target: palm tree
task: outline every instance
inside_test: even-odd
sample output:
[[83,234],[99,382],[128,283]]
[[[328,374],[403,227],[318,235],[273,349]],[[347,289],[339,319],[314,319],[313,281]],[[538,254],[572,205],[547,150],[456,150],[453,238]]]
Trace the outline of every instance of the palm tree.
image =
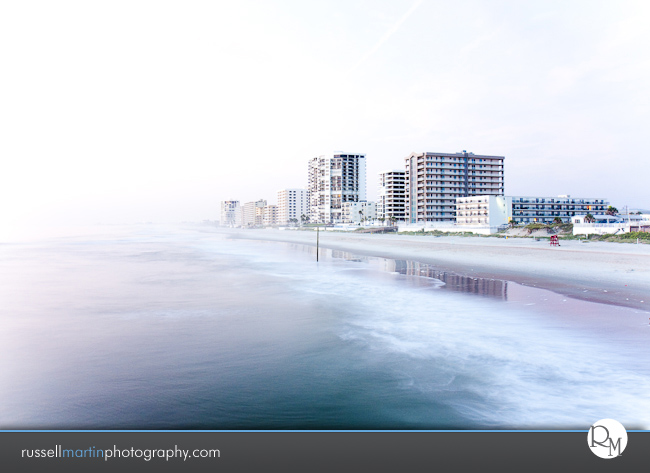
[[618,214],[618,209],[610,205],[607,210],[606,213],[608,215],[613,215],[611,216]]
[[308,215],[303,214],[301,215],[301,219],[302,225],[303,225],[309,222],[310,219]]
[[556,216],[553,221],[555,225],[556,224],[561,225],[563,223],[561,218]]
[[589,213],[585,216],[584,221],[586,223],[594,223],[595,221],[595,220],[594,216],[590,213]]

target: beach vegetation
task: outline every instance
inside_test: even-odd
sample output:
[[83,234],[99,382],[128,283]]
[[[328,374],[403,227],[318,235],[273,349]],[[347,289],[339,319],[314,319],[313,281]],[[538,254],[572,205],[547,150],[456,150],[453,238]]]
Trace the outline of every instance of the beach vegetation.
[[532,223],[523,227],[527,230],[528,236],[534,233],[538,233],[534,236],[539,236],[540,231],[544,231],[545,230],[547,234],[552,234],[556,233],[556,229],[551,225],[539,223]]
[[646,240],[650,240],[650,233],[648,232],[642,232],[639,231],[635,232],[631,232],[627,234],[624,235],[629,236],[629,238],[636,239],[636,238]]
[[473,237],[482,236],[484,235],[475,234],[472,232],[461,232],[463,231],[455,232],[444,232],[439,230],[425,231],[423,229],[419,231],[404,232],[400,232],[400,235],[406,235],[429,236],[437,236],[435,237],[444,236],[452,236]]
[[562,239],[569,240],[598,241],[607,242],[630,243],[650,243],[650,233],[646,232],[628,232],[630,233],[614,234],[605,234],[599,235],[595,234],[587,235],[568,235]]
[[550,227],[549,226],[544,224],[538,223],[532,223],[527,225],[523,228],[525,228],[530,231],[538,230],[543,229],[547,229]]
[[573,233],[573,224],[560,222],[558,224],[557,221],[549,224],[539,223],[531,223],[524,225],[512,226],[491,236],[502,237],[540,238],[546,238],[555,235],[561,236]]

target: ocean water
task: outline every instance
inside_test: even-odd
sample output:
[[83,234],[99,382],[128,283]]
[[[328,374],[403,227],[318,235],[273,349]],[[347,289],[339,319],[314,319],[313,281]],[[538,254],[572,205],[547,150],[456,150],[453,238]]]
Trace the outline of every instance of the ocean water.
[[447,272],[416,262],[364,257],[323,249],[316,264],[314,247],[231,238],[208,227],[175,228],[143,225],[128,227],[101,227],[90,234],[0,245],[0,429],[585,429],[601,418],[614,418],[629,428],[650,428],[650,329],[648,312],[582,301],[505,281],[475,278]]

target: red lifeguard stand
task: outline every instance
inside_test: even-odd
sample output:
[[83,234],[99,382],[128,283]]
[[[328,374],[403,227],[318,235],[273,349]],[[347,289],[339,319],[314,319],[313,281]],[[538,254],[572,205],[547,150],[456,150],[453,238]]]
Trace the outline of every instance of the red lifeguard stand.
[[559,244],[559,240],[557,235],[552,235],[550,238],[550,245],[553,246],[560,246]]

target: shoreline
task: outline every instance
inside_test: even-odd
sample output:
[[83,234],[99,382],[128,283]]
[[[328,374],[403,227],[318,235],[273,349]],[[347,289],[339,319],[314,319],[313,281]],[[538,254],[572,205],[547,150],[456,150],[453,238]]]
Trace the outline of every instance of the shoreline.
[[[348,252],[360,255],[414,261],[434,266],[440,270],[467,276],[505,280],[528,286],[549,290],[575,299],[632,308],[650,312],[650,246],[603,242],[582,243],[578,241],[561,241],[561,247],[550,247],[547,241],[537,241],[530,239],[469,238],[456,236],[442,236],[438,237],[392,234],[346,234],[323,231],[320,235],[320,247]],[[312,231],[216,228],[216,232],[235,238],[292,243],[316,246],[316,234]]]

